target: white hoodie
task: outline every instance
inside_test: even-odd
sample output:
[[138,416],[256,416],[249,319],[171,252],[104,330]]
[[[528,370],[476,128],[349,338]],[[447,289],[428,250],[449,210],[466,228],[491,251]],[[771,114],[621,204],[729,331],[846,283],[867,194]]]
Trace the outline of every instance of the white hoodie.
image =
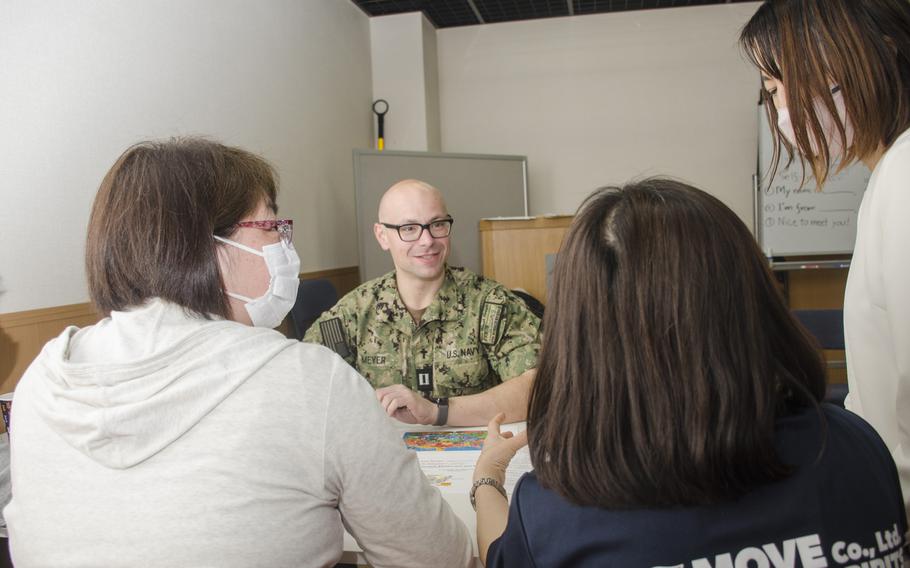
[[468,531],[421,473],[415,456],[405,448],[367,382],[328,349],[285,339],[281,334],[228,321],[207,321],[164,301],[154,300],[136,310],[115,313],[92,328],[69,328],[47,345],[17,386],[11,428],[13,500],[5,510],[13,559],[17,567],[42,566],[332,566],[341,556],[343,523],[358,541],[373,566],[463,566],[473,561]]

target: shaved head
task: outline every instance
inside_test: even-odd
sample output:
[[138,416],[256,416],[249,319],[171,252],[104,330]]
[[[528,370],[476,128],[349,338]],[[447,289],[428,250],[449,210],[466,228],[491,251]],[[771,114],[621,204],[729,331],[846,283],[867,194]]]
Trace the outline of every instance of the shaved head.
[[[434,281],[441,284],[449,251],[450,236],[435,238],[427,228],[435,221],[451,219],[441,193],[427,182],[407,178],[392,185],[381,198],[378,213],[378,222],[374,224],[374,235],[381,248],[389,252],[396,268],[399,286],[416,281]],[[421,226],[417,240],[403,241],[397,227],[402,225]]]
[[378,216],[380,222],[393,223],[397,224],[406,220],[411,221],[418,221],[418,219],[399,219],[409,209],[408,204],[419,202],[436,205],[443,214],[448,213],[444,200],[440,191],[426,182],[414,179],[407,179],[398,182],[391,186],[383,195],[379,203]]

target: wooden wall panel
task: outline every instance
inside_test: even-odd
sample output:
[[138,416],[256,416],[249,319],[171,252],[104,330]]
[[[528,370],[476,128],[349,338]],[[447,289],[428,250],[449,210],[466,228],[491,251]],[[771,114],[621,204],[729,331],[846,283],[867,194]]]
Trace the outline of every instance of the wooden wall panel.
[[[0,314],[0,394],[13,391],[19,379],[47,342],[58,335],[68,326],[73,325],[81,327],[91,325],[99,321],[100,316],[89,302],[4,314]],[[359,269],[355,266],[304,273],[300,275],[301,279],[312,279],[321,278],[331,281],[341,297],[359,284]],[[283,324],[279,329],[287,334],[287,326]]]
[[38,355],[46,342],[58,335],[69,325],[85,326],[95,323],[101,318],[90,303],[83,303],[0,315],[0,394],[12,391],[19,379],[33,359]]

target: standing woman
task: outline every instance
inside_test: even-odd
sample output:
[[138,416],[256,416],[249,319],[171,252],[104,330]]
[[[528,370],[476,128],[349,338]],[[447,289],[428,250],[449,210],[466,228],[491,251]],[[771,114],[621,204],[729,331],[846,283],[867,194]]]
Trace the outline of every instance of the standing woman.
[[776,124],[777,156],[782,145],[792,159],[794,154],[809,165],[820,187],[830,172],[859,160],[873,171],[861,205],[853,260],[848,279],[844,307],[849,388],[848,407],[869,421],[884,439],[898,466],[906,506],[910,509],[910,261],[910,108],[910,2],[903,0],[766,0],[744,29],[740,39],[742,47],[761,72],[770,124]]

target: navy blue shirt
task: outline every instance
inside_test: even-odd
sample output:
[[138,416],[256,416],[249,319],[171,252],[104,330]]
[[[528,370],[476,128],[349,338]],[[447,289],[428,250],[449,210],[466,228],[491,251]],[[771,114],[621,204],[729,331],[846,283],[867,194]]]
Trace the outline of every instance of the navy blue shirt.
[[[856,566],[860,568],[901,566],[901,549],[907,525],[896,468],[885,445],[869,425],[851,412],[828,405],[822,405],[827,425],[826,433],[814,408],[780,420],[776,433],[776,449],[783,461],[796,466],[796,471],[783,481],[761,487],[732,502],[719,505],[659,510],[612,510],[574,505],[539,484],[533,472],[520,478],[513,495],[507,528],[502,536],[490,545],[486,567],[618,567],[731,568]],[[819,458],[822,436],[826,444]]]

